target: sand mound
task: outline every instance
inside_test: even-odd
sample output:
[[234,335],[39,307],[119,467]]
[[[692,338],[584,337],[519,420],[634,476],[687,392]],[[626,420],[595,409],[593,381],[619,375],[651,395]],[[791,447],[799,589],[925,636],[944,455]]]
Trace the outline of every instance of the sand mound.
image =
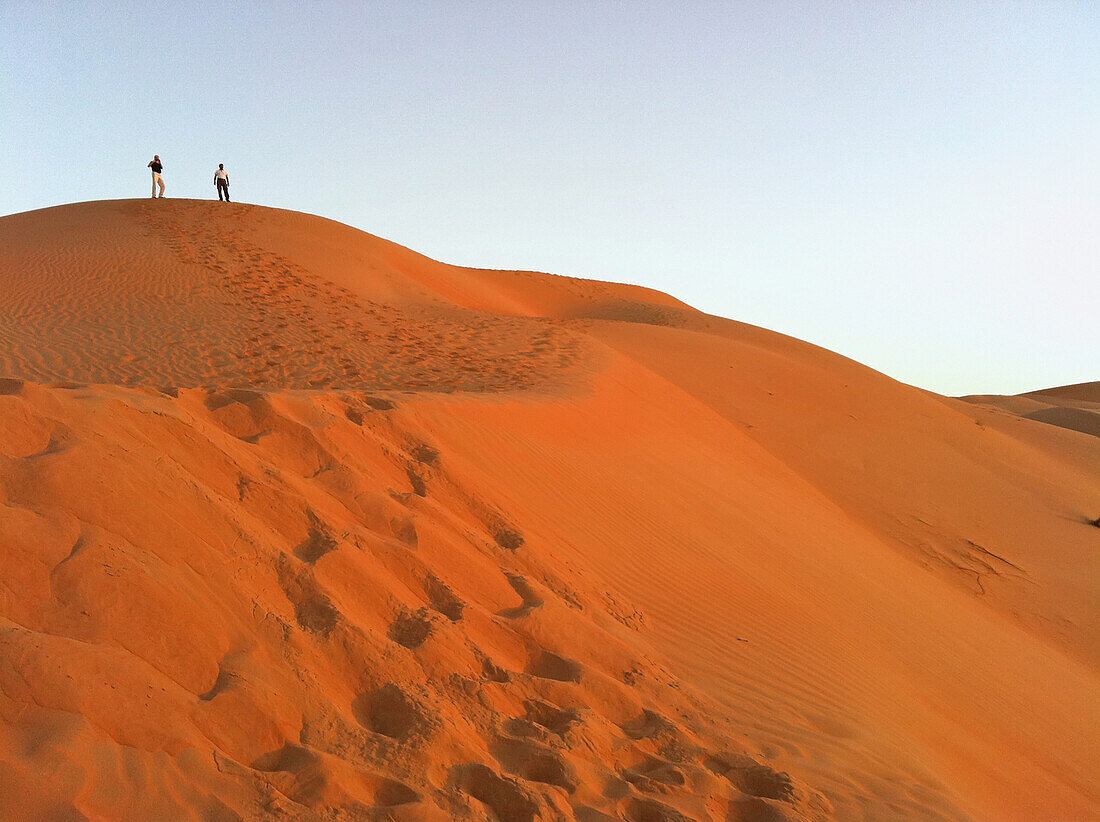
[[78,204],[0,219],[0,367],[0,806],[10,818],[625,820],[1086,819],[1097,815],[1098,624],[1096,618],[1100,440],[1002,411],[926,394],[811,345],[711,316],[648,290],[527,273],[455,269],[322,218],[241,205],[167,200]]
[[1100,404],[1100,382],[1090,382],[1063,386],[1031,392],[1028,396],[1052,398]]
[[986,395],[974,395],[961,398],[966,401],[989,408],[1007,411],[1014,415],[1095,436],[1100,437],[1100,382],[1091,382],[1036,391],[1014,396]]

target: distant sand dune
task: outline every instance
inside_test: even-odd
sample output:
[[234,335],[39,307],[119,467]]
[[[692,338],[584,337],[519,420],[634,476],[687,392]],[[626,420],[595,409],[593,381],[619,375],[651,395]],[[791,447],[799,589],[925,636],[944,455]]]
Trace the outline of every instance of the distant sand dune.
[[323,218],[239,204],[138,200],[79,204],[0,218],[0,764],[0,817],[16,819],[594,820],[1071,820],[1100,818],[1100,621],[1096,618],[1100,575],[1100,438],[1089,435],[1098,383],[1001,398],[948,399],[909,387],[817,346],[703,313],[648,289],[538,274],[456,268]]
[[977,405],[1001,409],[1025,418],[1100,437],[1100,382],[1091,382],[1036,391],[1014,396],[975,395],[962,398]]

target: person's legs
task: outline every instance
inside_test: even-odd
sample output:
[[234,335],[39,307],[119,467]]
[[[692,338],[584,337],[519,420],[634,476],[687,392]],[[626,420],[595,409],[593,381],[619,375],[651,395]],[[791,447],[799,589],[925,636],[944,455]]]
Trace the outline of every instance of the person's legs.
[[152,197],[156,199],[157,193],[157,176],[158,176],[156,172],[152,172]]
[[226,183],[224,187],[225,191],[225,201],[230,203],[229,188],[228,183]]
[[162,198],[164,197],[165,185],[162,175],[158,174],[154,176],[156,176],[156,181],[159,187],[160,192],[159,196]]

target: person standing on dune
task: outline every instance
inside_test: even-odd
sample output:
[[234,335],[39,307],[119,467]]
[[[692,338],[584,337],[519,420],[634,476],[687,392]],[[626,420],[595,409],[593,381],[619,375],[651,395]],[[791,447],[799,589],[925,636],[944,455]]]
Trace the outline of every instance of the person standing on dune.
[[158,154],[153,159],[147,166],[152,169],[152,198],[158,198],[157,189],[159,185],[160,192],[159,196],[163,199],[165,188],[165,184],[161,174],[163,167]]
[[223,200],[223,191],[224,193],[224,201],[229,202],[229,176],[224,168],[224,164],[219,164],[219,167],[214,176],[214,180],[218,193],[219,201]]

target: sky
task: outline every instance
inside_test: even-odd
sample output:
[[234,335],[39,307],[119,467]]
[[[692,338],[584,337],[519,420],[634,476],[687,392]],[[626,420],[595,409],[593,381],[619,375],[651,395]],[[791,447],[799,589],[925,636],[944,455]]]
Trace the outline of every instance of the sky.
[[456,265],[527,270],[642,284],[665,291],[704,311],[783,332],[849,356],[904,382],[944,394],[1013,393],[1100,378],[1100,2],[1022,2],[584,2],[285,2],[149,3],[6,0],[0,4],[0,215],[78,201],[149,196],[149,159],[161,155],[168,197],[216,198],[212,171],[225,162],[235,200],[323,215]]

